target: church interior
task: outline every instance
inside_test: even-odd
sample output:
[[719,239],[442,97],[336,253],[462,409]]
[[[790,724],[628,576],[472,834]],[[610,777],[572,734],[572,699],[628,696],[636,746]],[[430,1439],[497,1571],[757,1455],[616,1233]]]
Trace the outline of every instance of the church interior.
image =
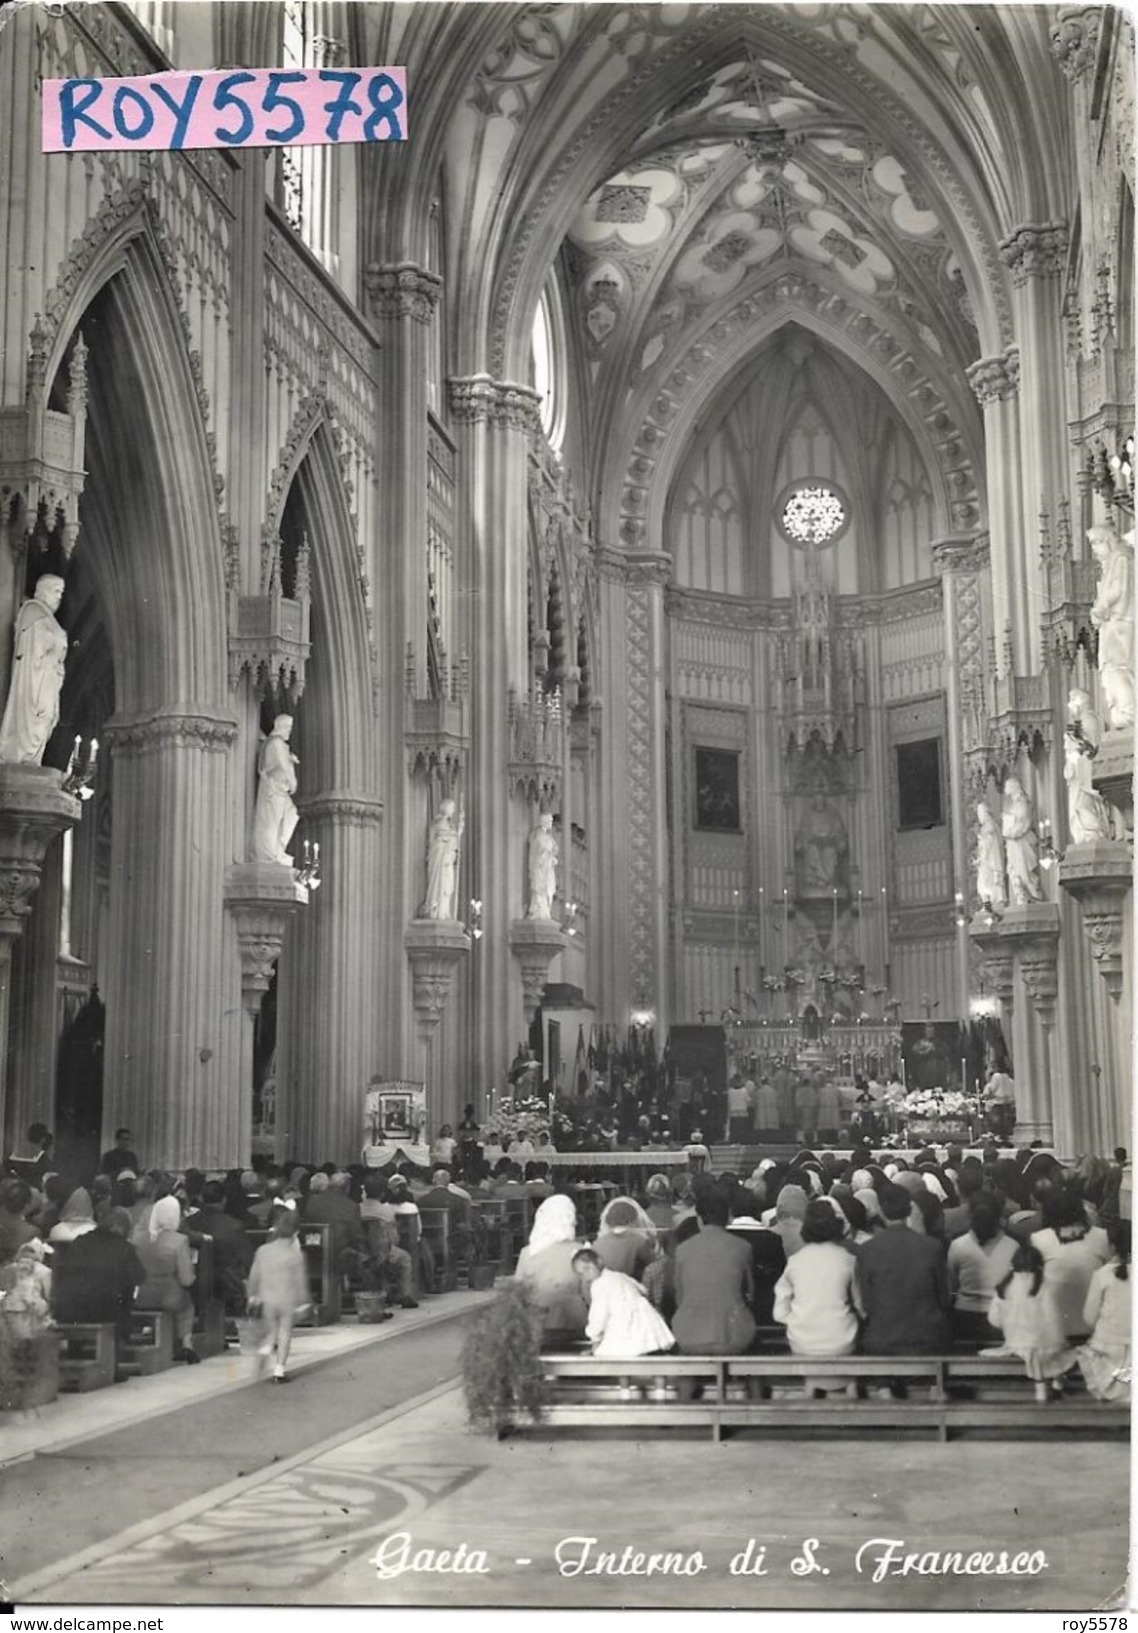
[[[0,17],[0,1102],[5,1155],[34,1165],[47,1130],[60,1168],[90,1172],[123,1130],[140,1171],[206,1175],[421,1159],[463,1128],[543,1138],[549,1151],[641,1156],[638,1179],[692,1160],[748,1171],[760,1151],[951,1144],[1118,1160],[1128,1199],[1133,1039],[1134,68],[1132,20],[1113,5],[481,3],[374,0],[40,0]],[[231,69],[333,70],[365,64],[406,69],[405,129],[387,141],[44,152],[39,103],[47,81]],[[988,1587],[1009,1609],[1104,1601],[1124,1575],[1124,1448],[1073,1445],[1068,1477],[1092,1508],[1095,1465],[1120,1485],[1110,1518],[1040,1584]],[[455,1376],[462,1322],[405,1323],[421,1392]],[[34,1508],[4,1581],[62,1582],[32,1535]],[[462,1434],[451,1396],[414,1404],[444,1416],[399,1457]],[[136,1592],[159,1601],[172,1554],[143,1545]],[[112,1597],[136,1578],[105,1546],[93,1579]],[[242,1393],[202,1399],[222,1446]],[[320,1350],[305,1389],[354,1351]],[[834,1606],[863,1605],[864,1581],[842,1579]],[[822,1084],[823,1105],[794,1099],[803,1077]],[[202,1390],[188,1369],[148,1386]],[[923,1584],[910,1609],[948,1606]],[[943,1464],[963,1494],[968,1463]]]

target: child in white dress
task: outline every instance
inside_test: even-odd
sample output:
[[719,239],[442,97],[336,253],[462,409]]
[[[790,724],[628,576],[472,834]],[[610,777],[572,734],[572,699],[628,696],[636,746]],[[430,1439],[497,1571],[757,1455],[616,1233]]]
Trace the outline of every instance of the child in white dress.
[[1131,1253],[1131,1221],[1119,1219],[1110,1226],[1108,1234],[1115,1255],[1111,1262],[1099,1268],[1092,1276],[1083,1314],[1091,1336],[1077,1352],[1079,1363],[1089,1394],[1102,1401],[1129,1402],[1130,1396],[1131,1287],[1129,1272]]
[[606,1268],[592,1248],[583,1248],[574,1255],[572,1265],[584,1286],[589,1303],[589,1312],[586,1335],[593,1345],[593,1354],[603,1358],[631,1358],[669,1351],[674,1345],[674,1337],[669,1327],[653,1306],[643,1285],[628,1275]]
[[992,1301],[988,1317],[992,1325],[1002,1330],[1007,1347],[1023,1360],[1027,1376],[1035,1381],[1036,1401],[1046,1402],[1051,1392],[1062,1393],[1064,1375],[1075,1362],[1075,1353],[1067,1347],[1062,1317],[1052,1289],[1044,1280],[1044,1260],[1038,1250],[1029,1244],[1021,1244],[1012,1261],[1012,1272],[1001,1284]]

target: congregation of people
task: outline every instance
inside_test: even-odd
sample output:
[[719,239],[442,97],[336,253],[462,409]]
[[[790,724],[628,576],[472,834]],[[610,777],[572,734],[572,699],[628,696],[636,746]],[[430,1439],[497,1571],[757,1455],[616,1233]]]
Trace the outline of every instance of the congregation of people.
[[[642,1197],[615,1197],[604,1210],[592,1241],[586,1241],[572,1196],[557,1193],[541,1204],[515,1273],[541,1311],[545,1349],[590,1347],[599,1357],[628,1358],[671,1352],[699,1355],[747,1355],[782,1330],[791,1354],[814,1357],[931,1355],[963,1346],[1020,1358],[1041,1402],[1062,1391],[1067,1374],[1080,1368],[1089,1394],[1108,1401],[1129,1399],[1130,1222],[1119,1214],[1124,1151],[1066,1168],[1048,1153],[1025,1151],[1012,1159],[991,1148],[981,1158],[950,1146],[942,1163],[931,1150],[879,1164],[868,1153],[802,1152],[788,1164],[762,1159],[752,1174],[687,1175],[676,1188],[662,1172],[649,1178]],[[857,1383],[827,1379],[827,1388],[856,1392]],[[899,1380],[884,1387],[903,1394]]]
[[598,1355],[626,1358],[657,1353],[744,1355],[780,1331],[793,1355],[936,1355],[957,1343],[1019,1356],[1042,1401],[1078,1366],[1090,1393],[1107,1401],[1129,1398],[1129,1225],[1119,1206],[1126,1152],[1065,1167],[1050,1153],[1027,1149],[1010,1158],[991,1145],[979,1157],[950,1146],[942,1163],[930,1148],[908,1160],[861,1145],[848,1152],[802,1150],[788,1163],[764,1157],[750,1175],[679,1170],[651,1175],[641,1195],[612,1197],[589,1232],[574,1188],[561,1183],[530,1140],[522,1136],[506,1150],[481,1134],[470,1105],[456,1131],[444,1124],[432,1145],[432,1168],[267,1164],[220,1174],[143,1172],[124,1128],[92,1176],[53,1171],[49,1135],[31,1167],[0,1182],[0,1308],[10,1320],[114,1324],[124,1334],[138,1310],[168,1311],[175,1323],[175,1358],[194,1365],[195,1282],[204,1263],[213,1281],[205,1293],[231,1317],[256,1319],[267,1373],[285,1380],[293,1326],[311,1297],[298,1238],[302,1226],[325,1225],[343,1290],[381,1294],[381,1320],[416,1304],[415,1290],[436,1290],[437,1267],[422,1219],[445,1211],[450,1245],[473,1262],[485,1251],[482,1202],[524,1197],[532,1226],[513,1273],[539,1307],[545,1348],[591,1346]]

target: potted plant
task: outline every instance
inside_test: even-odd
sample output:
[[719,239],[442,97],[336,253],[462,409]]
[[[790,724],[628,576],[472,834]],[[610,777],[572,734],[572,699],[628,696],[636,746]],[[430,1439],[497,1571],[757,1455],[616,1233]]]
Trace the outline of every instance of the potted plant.
[[504,1437],[519,1418],[541,1421],[545,1397],[545,1385],[540,1353],[542,1316],[526,1286],[513,1281],[504,1286],[491,1304],[477,1314],[467,1333],[462,1355],[463,1383],[469,1425],[475,1430]]

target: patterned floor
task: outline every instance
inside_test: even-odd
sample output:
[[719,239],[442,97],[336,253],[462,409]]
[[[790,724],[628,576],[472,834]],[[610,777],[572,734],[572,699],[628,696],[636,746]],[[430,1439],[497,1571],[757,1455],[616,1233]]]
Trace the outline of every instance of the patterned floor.
[[[733,1440],[717,1448],[701,1437],[488,1440],[466,1434],[459,1391],[446,1388],[332,1442],[183,1507],[40,1576],[33,1589],[40,1602],[343,1605],[894,1609],[1087,1609],[1118,1603],[1127,1569],[1128,1449],[1117,1444],[968,1442],[959,1444]],[[882,1546],[857,1554],[872,1539],[892,1539],[909,1552],[1042,1551],[1047,1567],[1033,1576],[969,1577],[922,1573],[871,1579]],[[700,1554],[704,1568],[691,1576],[594,1573],[591,1567],[601,1549],[619,1558],[629,1543],[637,1550]],[[478,1571],[395,1569],[418,1553],[437,1567],[460,1546]],[[749,1539],[765,1574],[738,1570]]]

